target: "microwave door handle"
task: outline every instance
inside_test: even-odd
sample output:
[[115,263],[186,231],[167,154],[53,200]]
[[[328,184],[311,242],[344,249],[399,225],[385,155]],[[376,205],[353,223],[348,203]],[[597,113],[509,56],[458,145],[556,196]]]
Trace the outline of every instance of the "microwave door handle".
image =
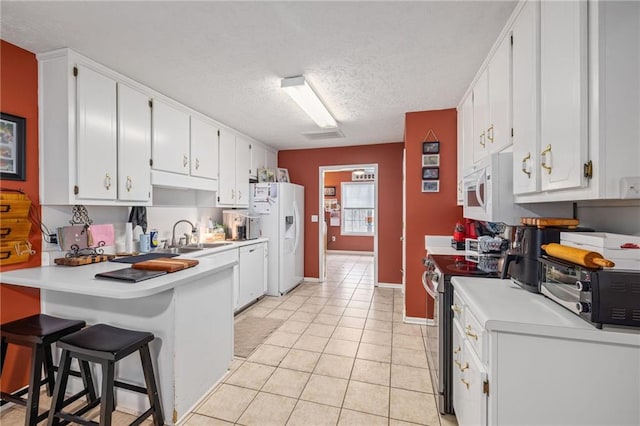
[[[480,193],[481,183],[485,175],[486,171],[483,170],[477,180],[476,185],[475,191],[476,193],[476,197],[481,207],[484,208],[485,206],[485,201],[482,197]],[[486,189],[485,187],[485,191],[486,193]]]

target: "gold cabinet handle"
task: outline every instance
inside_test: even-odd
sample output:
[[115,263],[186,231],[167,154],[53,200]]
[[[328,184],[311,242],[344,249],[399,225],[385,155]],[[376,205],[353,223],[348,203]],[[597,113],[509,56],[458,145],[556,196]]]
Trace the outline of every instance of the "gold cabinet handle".
[[494,141],[494,126],[492,123],[491,125],[487,131],[487,138],[489,139],[490,143],[493,143]]
[[187,167],[188,163],[188,159],[186,155],[183,155],[183,167]]
[[196,158],[195,165],[196,170],[200,169],[199,168],[200,162],[199,164],[199,160],[200,159]]
[[104,185],[107,190],[111,189],[110,188],[112,183],[111,181],[111,177],[109,173],[108,172],[105,174]]
[[478,338],[477,334],[472,333],[472,329],[471,325],[467,325],[467,326],[465,330],[465,334],[470,337],[476,339],[474,340],[478,340]]
[[522,172],[526,174],[529,177],[527,178],[531,178],[531,172],[527,170],[527,162],[531,159],[531,155],[530,152],[522,159],[521,168]]
[[461,347],[459,346],[458,345],[457,349],[454,350],[453,353],[456,354],[460,352],[461,351]]
[[469,364],[467,363],[464,364],[464,365],[457,360],[454,360],[454,363],[459,367],[460,371],[463,371],[469,368]]
[[459,314],[463,313],[462,312],[462,310],[457,304],[453,304],[452,306],[451,304],[451,310],[456,313]]
[[464,380],[465,379],[460,379],[462,383],[466,386],[467,389],[469,389],[470,383]]
[[480,145],[484,148],[486,143],[485,140],[485,132],[483,131],[480,136]]
[[551,152],[552,148],[550,144],[542,151],[541,156],[541,167],[545,169],[549,175],[552,171],[551,161],[547,162],[547,155],[549,155],[549,160],[550,160]]
[[235,199],[235,191],[233,188],[231,191],[231,198],[234,199]]
[[126,181],[126,188],[127,192],[130,192],[132,188],[132,180],[131,176],[127,176]]
[[241,200],[242,198],[242,194],[240,190],[238,190],[238,200]]

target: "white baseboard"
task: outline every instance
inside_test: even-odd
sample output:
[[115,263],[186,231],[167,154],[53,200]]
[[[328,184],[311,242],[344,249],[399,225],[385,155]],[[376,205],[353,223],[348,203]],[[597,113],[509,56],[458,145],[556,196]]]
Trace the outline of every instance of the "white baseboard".
[[354,255],[373,256],[375,252],[365,251],[358,251],[338,250],[327,250],[326,253],[331,254],[337,254]]
[[402,288],[402,284],[394,283],[388,283],[378,282],[377,286],[379,287],[386,288],[400,289]]
[[317,283],[321,282],[319,278],[317,277],[304,277],[303,280],[305,282],[312,282]]
[[407,317],[404,313],[403,316],[403,321],[404,323],[421,325],[434,326],[435,324],[433,319],[422,318],[414,317]]

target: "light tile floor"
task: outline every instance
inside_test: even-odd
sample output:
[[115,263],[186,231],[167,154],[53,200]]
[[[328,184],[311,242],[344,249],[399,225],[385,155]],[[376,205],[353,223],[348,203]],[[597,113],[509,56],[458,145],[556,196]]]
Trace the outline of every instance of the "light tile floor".
[[[186,426],[211,425],[319,425],[457,425],[454,416],[440,416],[436,407],[427,364],[424,343],[424,327],[402,323],[403,300],[401,290],[373,286],[373,256],[329,254],[327,262],[327,281],[323,283],[303,283],[284,297],[266,297],[239,315],[286,319],[283,325],[276,331],[246,359],[236,357],[223,381],[186,419]],[[3,426],[18,425],[24,423],[24,408],[12,407],[0,413],[0,422]],[[128,424],[134,417],[118,411],[114,424]],[[42,405],[46,406],[48,399],[44,398]]]

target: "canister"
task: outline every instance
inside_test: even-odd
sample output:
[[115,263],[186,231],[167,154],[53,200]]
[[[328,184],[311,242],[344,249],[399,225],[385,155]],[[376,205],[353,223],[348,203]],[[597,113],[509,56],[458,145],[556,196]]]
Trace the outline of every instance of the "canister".
[[151,248],[155,248],[158,247],[159,240],[158,237],[158,230],[156,229],[152,229],[150,232],[150,246]]

